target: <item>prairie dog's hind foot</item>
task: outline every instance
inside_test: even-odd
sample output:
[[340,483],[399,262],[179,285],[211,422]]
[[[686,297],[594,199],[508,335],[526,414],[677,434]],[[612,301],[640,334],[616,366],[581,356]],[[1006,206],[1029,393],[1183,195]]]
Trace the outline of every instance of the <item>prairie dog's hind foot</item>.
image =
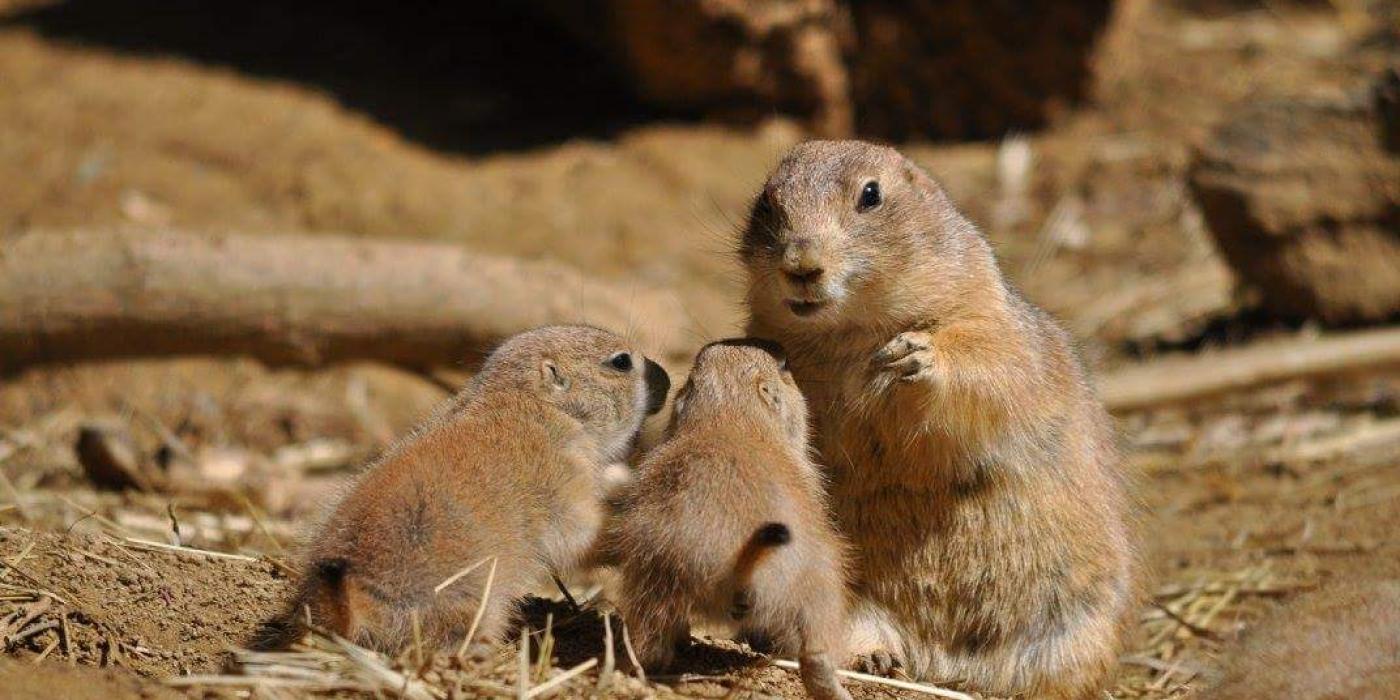
[[905,660],[901,652],[899,632],[887,618],[887,614],[868,601],[858,603],[852,614],[848,628],[847,655],[844,665],[854,671],[880,676],[889,677],[905,668]]
[[901,674],[904,667],[903,660],[886,649],[880,648],[853,656],[848,663],[851,670],[868,674],[885,677],[894,677]]

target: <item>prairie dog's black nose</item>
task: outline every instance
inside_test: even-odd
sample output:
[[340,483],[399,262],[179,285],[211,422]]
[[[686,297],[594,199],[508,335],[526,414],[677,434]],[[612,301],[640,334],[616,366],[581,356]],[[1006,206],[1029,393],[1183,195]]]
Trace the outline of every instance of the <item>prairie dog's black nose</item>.
[[824,272],[820,267],[815,269],[796,271],[792,271],[784,270],[784,274],[793,282],[799,284],[803,284],[814,283],[818,281]]
[[650,359],[646,359],[644,377],[648,397],[646,413],[650,415],[657,413],[664,405],[669,394],[670,384],[669,376],[661,366]]
[[781,270],[792,281],[796,283],[811,283],[819,280],[824,271],[820,259],[818,247],[811,238],[796,238],[785,247],[780,265]]

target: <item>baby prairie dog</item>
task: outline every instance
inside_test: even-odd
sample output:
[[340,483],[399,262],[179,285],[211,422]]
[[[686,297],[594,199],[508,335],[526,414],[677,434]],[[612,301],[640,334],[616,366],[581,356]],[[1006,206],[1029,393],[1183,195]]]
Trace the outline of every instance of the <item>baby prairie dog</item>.
[[773,346],[723,340],[701,349],[689,380],[677,394],[665,441],[651,452],[636,472],[634,481],[620,491],[616,513],[604,539],[605,556],[620,566],[622,578],[619,606],[643,666],[664,668],[672,662],[677,644],[688,640],[691,618],[739,618],[744,629],[773,640],[778,650],[798,656],[804,685],[811,696],[824,700],[849,699],[834,674],[844,649],[845,582],[842,545],[829,523],[821,479],[808,454],[805,401]]
[[[412,638],[415,621],[422,638],[434,648],[461,644],[480,606],[484,605],[473,643],[497,641],[521,597],[550,572],[567,573],[588,555],[602,523],[605,473],[626,457],[645,415],[659,411],[670,388],[666,372],[618,335],[586,326],[556,326],[536,329],[510,338],[488,358],[478,375],[446,409],[386,453],[358,481],[311,540],[305,556],[303,578],[283,618],[273,626],[281,638],[262,641],[265,647],[288,643],[300,634],[304,619],[359,643],[392,652]],[[494,562],[493,584],[484,602],[481,595]],[[475,564],[471,573],[441,586],[459,572]]]
[[752,206],[739,251],[748,273],[749,335],[780,342],[813,414],[817,450],[829,476],[836,523],[853,548],[852,661],[882,671],[900,663],[916,678],[955,683],[984,693],[1042,698],[1090,698],[1108,683],[1126,625],[1134,611],[1138,570],[1125,485],[1106,412],[1096,398],[1064,330],[1005,282],[988,243],[932,178],[892,148],[848,141],[800,143],[781,161]]
[[1291,700],[1323,700],[1329,698],[1347,698],[1351,700],[1390,700],[1400,697],[1400,580],[1358,582],[1337,582],[1291,602],[1278,613],[1247,632],[1244,641],[1225,656],[1226,671],[1218,686],[1202,695],[1207,700],[1252,700],[1264,698],[1287,698]]

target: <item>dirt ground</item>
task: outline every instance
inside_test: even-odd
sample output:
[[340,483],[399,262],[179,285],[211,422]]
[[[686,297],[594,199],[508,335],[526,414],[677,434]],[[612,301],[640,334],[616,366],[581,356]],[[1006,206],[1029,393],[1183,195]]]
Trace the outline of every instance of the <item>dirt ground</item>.
[[[86,4],[0,0],[0,238],[25,230],[130,227],[261,233],[300,232],[443,239],[491,252],[561,260],[601,276],[671,287],[684,299],[695,345],[739,330],[739,271],[729,253],[739,217],[770,166],[802,134],[780,119],[749,130],[630,114],[627,127],[586,139],[544,134],[487,152],[479,132],[452,141],[451,96],[436,86],[403,103],[402,90],[356,96],[322,75],[289,73],[237,54],[201,54],[174,40],[179,26],[140,40],[89,29],[106,16]],[[446,396],[434,381],[403,369],[363,363],[307,371],[227,358],[178,358],[30,368],[0,380],[0,696],[139,698],[359,696],[466,697],[515,694],[518,640],[485,662],[465,665],[446,657],[367,660],[323,637],[286,656],[237,651],[281,601],[296,539],[347,476]],[[1043,131],[996,143],[900,145],[939,177],[993,240],[1009,276],[1074,330],[1092,367],[1101,373],[1164,356],[1329,332],[1263,319],[1217,256],[1184,184],[1193,146],[1243,97],[1351,89],[1357,68],[1375,64],[1377,20],[1365,2],[1236,4],[1231,11],[1197,11],[1204,4],[1123,0],[1099,55],[1093,100]],[[1138,476],[1152,592],[1113,697],[1187,697],[1212,679],[1222,649],[1250,623],[1298,593],[1340,578],[1400,575],[1400,366],[1356,376],[1273,385],[1240,394],[1120,414],[1126,466]],[[588,670],[561,687],[570,695],[744,697],[800,695],[796,676],[727,641],[697,643],[672,675],[640,681],[629,673]],[[127,426],[143,460],[185,459],[251,476],[198,492],[102,491],[87,479],[72,450],[80,427],[98,417]],[[602,655],[606,601],[596,596],[581,611],[539,600],[526,617],[531,636],[532,684]],[[909,692],[852,682],[856,698],[917,696]],[[1032,156],[1025,177],[1009,176],[1006,163],[1023,148]],[[625,648],[615,639],[616,667],[626,669]],[[404,77],[440,86],[440,74]]]

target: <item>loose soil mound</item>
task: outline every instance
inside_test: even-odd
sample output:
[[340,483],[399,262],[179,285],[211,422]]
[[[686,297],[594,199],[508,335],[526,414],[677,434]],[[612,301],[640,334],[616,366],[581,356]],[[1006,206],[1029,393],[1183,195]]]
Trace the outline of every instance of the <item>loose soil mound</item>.
[[6,563],[0,574],[7,600],[2,605],[11,617],[29,618],[24,627],[54,623],[54,628],[10,645],[39,654],[57,639],[64,654],[84,664],[122,666],[150,677],[217,671],[228,649],[245,645],[259,621],[269,617],[284,594],[285,579],[270,562],[219,558],[196,553],[162,551],[110,537],[89,537],[0,528],[0,556]]

